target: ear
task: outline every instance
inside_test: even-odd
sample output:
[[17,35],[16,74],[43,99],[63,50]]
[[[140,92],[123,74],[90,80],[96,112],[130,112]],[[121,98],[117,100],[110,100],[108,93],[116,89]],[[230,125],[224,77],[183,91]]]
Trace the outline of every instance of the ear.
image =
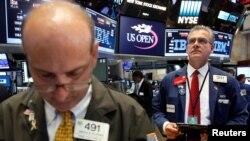
[[214,49],[214,44],[211,44],[211,52],[209,53],[213,53]]
[[92,47],[91,54],[93,60],[92,61],[92,69],[94,69],[96,65],[98,56],[98,52],[99,42],[95,41]]

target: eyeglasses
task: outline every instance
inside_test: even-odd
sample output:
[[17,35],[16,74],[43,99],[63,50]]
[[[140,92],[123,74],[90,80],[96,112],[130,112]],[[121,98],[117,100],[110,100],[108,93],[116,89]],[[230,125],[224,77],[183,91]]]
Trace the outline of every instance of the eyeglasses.
[[68,84],[34,84],[33,86],[40,92],[45,93],[49,93],[54,92],[57,88],[61,87],[68,91],[69,92],[73,92],[81,90],[88,88],[88,86],[92,83],[89,81],[85,82],[74,83]]
[[212,44],[208,39],[204,38],[192,38],[188,39],[188,44],[191,45],[195,44],[196,41],[200,44],[204,45],[208,43]]

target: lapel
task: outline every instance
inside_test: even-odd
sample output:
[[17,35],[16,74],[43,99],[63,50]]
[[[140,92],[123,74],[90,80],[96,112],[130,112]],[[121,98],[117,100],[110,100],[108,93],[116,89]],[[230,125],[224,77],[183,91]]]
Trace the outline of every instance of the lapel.
[[112,115],[114,114],[117,109],[117,106],[113,101],[111,97],[108,93],[109,93],[109,90],[104,87],[93,75],[92,77],[92,96],[85,118],[86,119],[107,123],[111,125],[112,123],[111,118],[112,120]]
[[211,66],[209,66],[209,103],[210,115],[210,119],[211,123],[213,123],[214,115],[215,110],[216,102],[218,96],[218,92],[220,87],[219,87],[218,83],[214,83],[213,80],[213,75],[217,74],[215,69]]
[[[186,84],[187,78],[185,82],[175,86],[177,90],[178,96],[180,99],[182,110],[185,111],[185,105],[186,101],[185,103],[186,97]],[[187,66],[184,66],[184,67],[177,71],[176,74],[175,78],[181,77],[185,76],[186,78],[187,72]]]
[[[27,96],[22,103],[21,108],[22,106],[21,117],[22,123],[25,128],[30,135],[30,136],[32,139],[32,141],[48,140],[47,128],[46,124],[44,108],[44,104],[43,100],[37,92],[33,89],[31,89],[27,94]],[[24,112],[30,111],[34,113],[34,118],[33,125],[32,127],[32,123],[29,119],[29,114],[28,114]]]

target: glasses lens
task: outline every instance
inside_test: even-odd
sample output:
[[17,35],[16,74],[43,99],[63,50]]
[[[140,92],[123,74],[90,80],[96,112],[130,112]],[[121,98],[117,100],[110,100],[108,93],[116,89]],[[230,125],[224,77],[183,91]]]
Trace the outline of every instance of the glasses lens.
[[62,87],[66,90],[71,92],[76,91],[82,90],[88,87],[90,83],[91,82],[84,82],[82,83],[68,84],[58,85],[50,84],[52,85],[47,84],[49,85],[34,85],[36,89],[40,92],[49,93],[55,91],[58,87]]
[[54,91],[54,89],[55,89],[53,85],[49,86],[51,85],[35,85],[35,88],[40,92],[44,92],[48,93]]
[[208,40],[204,38],[198,38],[198,43],[203,44],[207,44]]
[[88,87],[89,85],[89,83],[81,83],[83,84],[78,83],[76,84],[72,84],[64,85],[64,89],[65,88],[69,91],[77,91],[82,90]]
[[188,40],[188,44],[194,44],[196,41],[200,44],[207,44],[209,41],[205,38],[191,38]]
[[194,44],[196,41],[196,39],[194,38],[192,38],[188,40],[189,45],[190,44]]

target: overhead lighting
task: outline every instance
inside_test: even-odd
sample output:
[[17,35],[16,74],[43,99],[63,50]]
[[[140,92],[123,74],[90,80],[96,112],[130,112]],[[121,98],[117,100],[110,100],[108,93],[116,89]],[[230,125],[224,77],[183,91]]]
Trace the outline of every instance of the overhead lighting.
[[145,7],[152,8],[153,9],[157,9],[162,11],[166,11],[167,9],[167,7],[159,5],[158,5],[151,3],[138,0],[127,0],[127,3],[129,3],[142,6]]
[[143,12],[142,15],[145,16],[149,16],[149,13],[147,13]]

